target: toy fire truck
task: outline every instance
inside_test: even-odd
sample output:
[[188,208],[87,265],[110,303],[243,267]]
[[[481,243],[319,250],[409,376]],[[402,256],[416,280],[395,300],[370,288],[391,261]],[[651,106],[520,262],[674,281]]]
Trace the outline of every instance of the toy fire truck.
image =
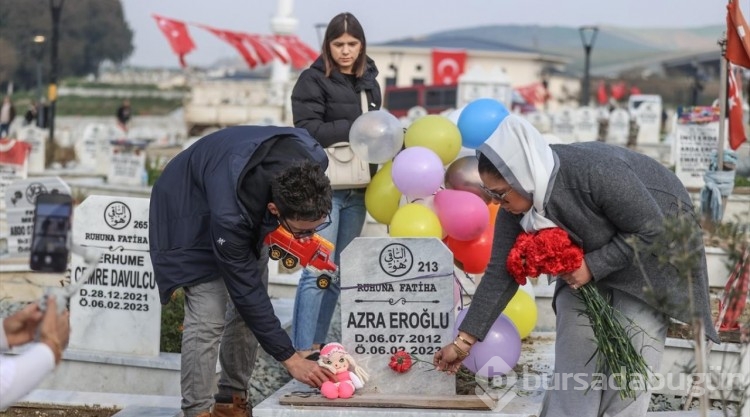
[[310,272],[318,276],[317,281],[318,288],[327,289],[333,277],[337,276],[337,267],[331,258],[334,247],[330,242],[316,234],[307,239],[296,240],[284,227],[280,226],[266,236],[264,243],[269,246],[269,257],[274,260],[281,260],[283,266],[290,269],[300,265],[307,268]]

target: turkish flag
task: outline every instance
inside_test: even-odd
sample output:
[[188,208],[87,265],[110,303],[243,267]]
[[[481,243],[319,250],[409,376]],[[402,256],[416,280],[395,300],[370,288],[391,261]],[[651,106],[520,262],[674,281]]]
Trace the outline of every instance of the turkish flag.
[[523,98],[526,103],[535,105],[538,104],[542,104],[546,101],[548,97],[547,92],[542,83],[537,82],[532,84],[515,88],[516,92]]
[[467,54],[465,50],[455,51],[432,49],[433,78],[433,85],[454,85],[458,83],[458,78],[464,71]]
[[319,57],[319,51],[317,51],[305,43],[295,35],[285,35],[288,40],[289,44],[293,46],[304,54],[311,61],[313,61]]
[[626,90],[626,86],[624,82],[620,81],[620,82],[615,83],[610,86],[610,91],[612,96],[616,101],[620,101],[625,95]]
[[285,48],[293,67],[298,69],[305,68],[312,60],[308,54],[308,51],[304,48],[300,47],[301,41],[297,42],[290,35],[274,35],[272,38],[277,44]]
[[738,83],[733,70],[730,68],[728,79],[728,108],[729,130],[729,145],[732,150],[736,150],[746,139],[744,128],[741,92],[741,87]]
[[258,58],[262,64],[266,64],[274,60],[274,55],[273,48],[265,41],[261,35],[253,34],[243,34],[244,38],[250,45],[254,49],[256,54]]
[[750,68],[750,39],[747,38],[750,36],[750,29],[740,9],[739,9],[737,0],[733,0],[728,3],[727,8],[727,33],[726,58],[734,64],[742,66],[746,68]]
[[187,66],[185,59],[185,55],[195,49],[195,45],[189,34],[186,24],[183,22],[153,14],[153,16],[162,32],[168,40],[173,51],[179,58],[180,64],[183,68]]
[[256,58],[249,48],[244,44],[245,39],[245,35],[241,33],[227,30],[219,29],[203,25],[200,26],[218,37],[233,46],[240,54],[251,69],[255,68],[258,64]]
[[608,95],[607,95],[605,83],[601,80],[598,85],[597,95],[597,99],[599,104],[602,105],[606,104],[608,101]]

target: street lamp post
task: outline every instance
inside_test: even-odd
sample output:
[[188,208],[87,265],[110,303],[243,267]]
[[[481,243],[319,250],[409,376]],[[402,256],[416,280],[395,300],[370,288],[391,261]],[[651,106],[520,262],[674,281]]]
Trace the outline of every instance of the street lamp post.
[[49,139],[50,145],[54,143],[55,118],[56,112],[57,90],[58,64],[59,23],[64,0],[50,0],[50,8],[52,19],[52,25],[50,73],[50,77],[48,93],[49,105],[49,120],[50,132]]
[[33,40],[35,47],[34,49],[36,62],[36,100],[40,100],[42,96],[41,94],[42,76],[42,65],[41,61],[43,56],[43,49],[44,43],[46,39],[44,35],[36,35]]
[[579,28],[579,31],[584,48],[585,55],[584,78],[581,88],[580,106],[585,106],[589,103],[590,99],[590,56],[598,31],[598,27],[594,26],[584,26]]

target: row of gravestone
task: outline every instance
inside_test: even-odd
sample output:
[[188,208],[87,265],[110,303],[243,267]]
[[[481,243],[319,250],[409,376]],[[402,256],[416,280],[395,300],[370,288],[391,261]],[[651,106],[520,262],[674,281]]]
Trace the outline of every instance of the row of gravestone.
[[[88,173],[94,176],[105,176],[108,183],[124,185],[144,185],[143,177],[146,167],[146,157],[145,148],[147,143],[143,141],[125,140],[110,140],[106,129],[98,129],[96,125],[88,125],[85,135],[75,145],[77,164],[75,171]],[[38,128],[34,126],[26,126],[16,130],[17,135],[16,139],[30,145],[28,156],[24,166],[18,170],[31,174],[43,174],[45,170],[46,147],[50,130]]]
[[[452,339],[456,300],[452,253],[439,239],[358,238],[342,253],[341,284],[342,343],[372,377],[366,389],[371,392],[454,394],[455,378],[438,372],[425,379],[422,372],[396,373],[388,367],[390,356],[398,350],[405,350],[423,362],[415,363],[417,370],[429,369],[433,353]],[[79,256],[73,253],[66,278],[68,284],[83,278],[88,268],[96,268],[89,280],[70,299],[71,327],[70,349],[150,357],[159,355],[161,305],[148,250],[148,221],[149,199],[92,195],[75,208],[72,225],[72,243],[99,252],[98,265],[89,265]],[[33,213],[36,196],[48,192],[69,193],[69,187],[57,176],[16,181],[10,185],[6,197],[10,245],[16,256],[28,257],[34,227]]]
[[[650,145],[659,143],[661,139],[661,106],[656,104],[641,108],[633,115],[626,109],[618,108],[610,111],[606,108],[581,107],[576,109],[563,109],[553,113],[539,112],[528,113],[524,116],[543,134],[551,134],[564,143],[604,140],[609,143],[625,145],[628,141],[632,129],[637,125],[637,134],[635,138],[638,144]],[[603,124],[606,128],[602,129]]]

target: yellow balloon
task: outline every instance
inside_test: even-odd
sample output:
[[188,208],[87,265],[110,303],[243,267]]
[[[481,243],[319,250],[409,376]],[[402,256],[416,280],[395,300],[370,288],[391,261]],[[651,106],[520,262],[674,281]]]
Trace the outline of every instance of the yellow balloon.
[[436,214],[428,208],[422,205],[415,203],[409,203],[399,208],[393,216],[390,224],[389,233],[390,237],[431,237],[442,238],[443,234],[442,227]]
[[461,149],[461,134],[456,124],[446,117],[438,115],[428,115],[418,119],[412,123],[406,131],[404,139],[405,147],[421,146],[432,150],[440,157],[443,165],[447,165],[456,158]]
[[527,293],[519,288],[515,295],[508,304],[503,312],[516,326],[522,339],[526,338],[532,331],[536,325],[537,319],[537,307],[533,298]]
[[392,180],[391,173],[392,162],[388,162],[374,175],[365,192],[365,205],[368,212],[377,222],[388,225],[399,207],[399,203],[402,195],[395,185]]

